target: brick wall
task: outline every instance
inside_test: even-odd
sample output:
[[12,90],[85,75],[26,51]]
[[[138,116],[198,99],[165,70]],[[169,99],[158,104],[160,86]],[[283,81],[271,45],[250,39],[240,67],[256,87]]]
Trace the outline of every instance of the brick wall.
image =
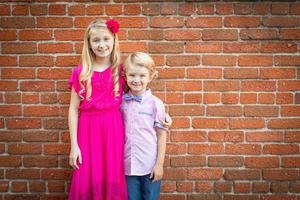
[[263,199],[274,200],[300,200],[300,185],[299,176],[300,158],[299,153],[300,131],[300,80],[300,54],[300,2],[245,2],[218,1],[212,2],[175,2],[126,0],[80,1],[62,0],[57,3],[45,0],[34,2],[29,0],[21,2],[3,0],[0,5],[1,72],[0,111],[0,199],[7,200],[16,199],[35,200],[66,199],[71,170],[68,166],[69,140],[67,125],[67,115],[69,96],[66,82],[73,67],[79,63],[84,29],[93,18],[112,16],[120,22],[122,28],[119,35],[121,49],[124,57],[128,52],[141,51],[148,52],[154,57],[159,69],[160,78],[152,84],[152,88],[158,96],[164,100],[174,121],[172,130],[169,135],[161,200],[200,200],[204,199],[247,200]]

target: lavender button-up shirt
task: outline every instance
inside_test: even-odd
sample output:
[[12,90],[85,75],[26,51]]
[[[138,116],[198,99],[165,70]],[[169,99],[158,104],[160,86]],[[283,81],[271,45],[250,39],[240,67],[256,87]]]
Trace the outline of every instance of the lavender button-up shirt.
[[[155,128],[161,128],[160,122],[165,120],[165,110],[163,102],[152,94],[149,88],[142,96],[142,101],[140,102],[133,100],[123,100],[121,108],[123,116],[125,128],[126,137],[125,142],[125,175],[135,175],[139,176],[144,175],[151,173],[154,166],[156,162],[157,154],[157,134]],[[130,91],[127,95],[131,95]]]

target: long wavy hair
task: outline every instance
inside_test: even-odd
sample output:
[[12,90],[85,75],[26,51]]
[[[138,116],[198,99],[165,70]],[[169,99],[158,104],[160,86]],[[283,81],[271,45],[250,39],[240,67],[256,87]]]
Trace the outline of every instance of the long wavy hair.
[[[81,58],[82,62],[82,70],[80,74],[79,79],[81,87],[86,89],[86,99],[90,99],[92,91],[91,83],[91,79],[93,72],[92,68],[92,64],[96,57],[91,48],[90,47],[90,38],[91,30],[96,29],[105,29],[111,32],[107,27],[106,23],[107,22],[101,19],[97,19],[93,21],[92,21],[87,28],[84,35],[84,40]],[[114,42],[113,49],[111,54],[111,58],[113,77],[114,87],[113,91],[115,96],[119,96],[119,71],[120,57],[119,42],[117,34],[112,34],[114,38]]]

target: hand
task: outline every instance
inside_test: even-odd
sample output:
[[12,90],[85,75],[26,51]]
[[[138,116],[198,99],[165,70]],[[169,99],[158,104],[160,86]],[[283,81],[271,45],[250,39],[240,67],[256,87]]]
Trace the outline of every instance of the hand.
[[155,165],[150,175],[150,178],[154,180],[152,182],[158,181],[162,179],[163,175],[163,165],[161,164],[155,164]]
[[81,153],[80,149],[78,145],[77,145],[73,147],[72,145],[69,158],[69,165],[74,169],[79,169],[79,166],[77,164],[77,159],[79,163],[82,164],[82,160]]
[[173,120],[172,122],[172,119],[168,113],[166,113],[166,117],[164,122],[161,122],[164,128],[168,129],[172,124]]

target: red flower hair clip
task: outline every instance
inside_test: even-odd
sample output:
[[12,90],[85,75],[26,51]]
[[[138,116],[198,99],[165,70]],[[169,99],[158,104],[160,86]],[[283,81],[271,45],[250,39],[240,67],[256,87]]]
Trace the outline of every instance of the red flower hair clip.
[[114,34],[119,32],[119,24],[116,20],[110,19],[106,21],[107,28]]

